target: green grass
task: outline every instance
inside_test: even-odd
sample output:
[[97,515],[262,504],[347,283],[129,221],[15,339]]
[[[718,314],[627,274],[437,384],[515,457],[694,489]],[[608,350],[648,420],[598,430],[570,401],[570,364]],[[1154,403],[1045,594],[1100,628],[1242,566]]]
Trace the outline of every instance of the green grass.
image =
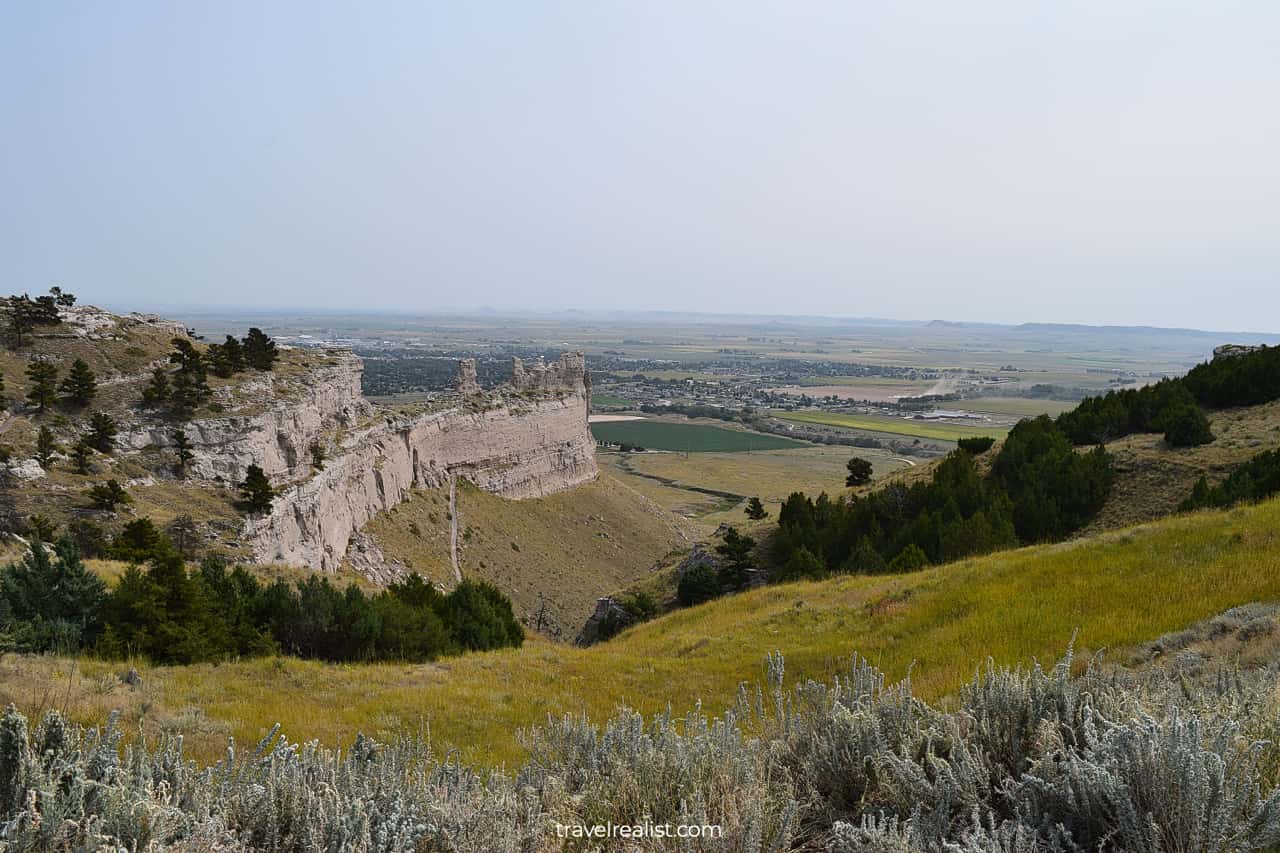
[[1280,500],[1258,506],[1182,516],[1070,543],[1019,549],[901,576],[854,577],[766,587],[673,613],[587,650],[536,640],[519,649],[472,655],[424,665],[338,665],[282,659],[170,668],[139,666],[143,686],[131,691],[113,678],[127,665],[52,657],[7,655],[0,659],[0,705],[12,701],[29,713],[54,701],[76,720],[100,722],[111,708],[121,709],[123,728],[150,734],[183,720],[189,752],[205,760],[220,756],[230,733],[241,743],[254,742],[278,720],[294,739],[348,744],[358,730],[379,738],[428,723],[435,744],[460,746],[462,759],[507,765],[523,757],[515,732],[556,714],[584,713],[601,722],[622,702],[652,714],[670,707],[678,714],[700,701],[713,713],[732,705],[740,683],[761,681],[763,654],[776,649],[786,654],[788,679],[830,677],[857,650],[897,679],[910,671],[919,696],[930,701],[949,697],[989,656],[1000,664],[1057,659],[1077,628],[1082,651],[1131,647],[1246,602],[1280,600]]
[[972,426],[947,423],[936,423],[920,420],[813,411],[796,412],[771,412],[773,416],[784,420],[922,438],[950,441],[972,436],[984,436],[1003,437],[1008,431],[1007,427],[976,424]]
[[591,405],[593,410],[606,409],[626,409],[635,407],[635,402],[614,396],[600,394],[596,394],[591,396]]
[[700,423],[686,423],[652,420],[638,420],[591,424],[591,430],[597,440],[642,446],[647,449],[689,452],[736,452],[758,450],[770,450],[809,446],[805,443],[767,434],[732,429]]

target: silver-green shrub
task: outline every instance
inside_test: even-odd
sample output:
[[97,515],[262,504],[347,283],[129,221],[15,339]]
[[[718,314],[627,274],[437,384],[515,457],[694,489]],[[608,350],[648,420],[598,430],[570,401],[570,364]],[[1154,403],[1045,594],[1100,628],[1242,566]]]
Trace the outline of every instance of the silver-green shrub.
[[[441,756],[420,737],[380,744],[362,736],[344,752],[288,742],[276,729],[248,752],[229,745],[224,759],[204,768],[184,757],[181,737],[125,742],[114,718],[99,728],[83,729],[50,712],[34,728],[11,706],[0,720],[0,850],[371,851],[713,850],[718,851],[830,850],[839,853],[1096,851],[1206,853],[1274,849],[1280,845],[1279,747],[1269,739],[1278,731],[1275,670],[1194,678],[1160,669],[1138,674],[1092,667],[1073,678],[1070,656],[1051,669],[986,667],[959,693],[953,710],[938,710],[913,696],[909,679],[893,685],[860,657],[832,682],[784,685],[784,661],[773,654],[762,686],[743,686],[733,708],[717,717],[696,709],[681,717],[620,711],[601,727],[582,717],[553,718],[519,736],[529,759],[514,772],[484,772]],[[724,834],[714,838],[589,841],[558,835],[557,826],[611,824],[717,825]]]

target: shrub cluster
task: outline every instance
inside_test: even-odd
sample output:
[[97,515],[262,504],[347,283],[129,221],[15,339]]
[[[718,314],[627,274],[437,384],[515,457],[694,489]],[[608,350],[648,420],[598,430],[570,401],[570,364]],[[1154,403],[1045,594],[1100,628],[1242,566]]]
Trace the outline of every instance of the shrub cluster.
[[1105,395],[1086,398],[1077,408],[1058,417],[1058,423],[1076,445],[1100,443],[1132,433],[1161,431],[1172,446],[1194,446],[1214,440],[1201,406],[1213,408],[1256,405],[1280,399],[1280,347],[1263,347],[1234,356],[1217,358],[1193,367],[1183,378],[1165,380],[1143,388],[1112,391]]
[[1076,453],[1067,437],[1047,416],[1021,421],[1009,434],[986,477],[979,475],[970,452],[959,448],[940,463],[929,482],[910,485],[892,484],[867,495],[832,500],[824,493],[814,500],[801,493],[792,493],[779,512],[779,530],[774,542],[775,580],[821,576],[832,571],[862,573],[906,570],[1025,543],[1049,541],[1064,537],[1087,523],[1104,504],[1114,478],[1110,458],[1100,447],[1086,454]]
[[103,728],[82,729],[51,710],[34,727],[11,706],[0,720],[0,842],[16,849],[474,851],[586,849],[558,834],[557,826],[580,824],[717,826],[720,832],[693,839],[611,839],[595,849],[742,851],[830,850],[836,853],[991,853],[1082,853],[1086,851],[1239,851],[1274,849],[1280,842],[1280,797],[1274,773],[1280,758],[1272,694],[1276,672],[1245,673],[1196,685],[1161,671],[1111,676],[1093,668],[1073,679],[1070,656],[1051,670],[988,668],[969,683],[945,712],[913,696],[910,681],[889,685],[882,674],[858,658],[830,684],[808,681],[785,688],[781,655],[768,658],[766,686],[742,690],[737,705],[721,716],[659,714],[649,719],[624,708],[602,726],[570,713],[522,735],[529,759],[522,767],[483,772],[442,756],[422,737],[380,743],[360,735],[345,752],[290,742],[273,729],[253,750],[231,744],[224,759],[203,768],[184,755],[181,735],[127,743],[114,716]]
[[459,652],[521,645],[525,636],[506,596],[486,582],[464,581],[446,595],[416,574],[375,594],[367,594],[353,584],[341,590],[319,575],[291,584],[280,578],[266,586],[240,566],[230,570],[222,559],[208,558],[192,571],[171,544],[149,524],[134,523],[108,545],[107,554],[134,562],[112,591],[85,568],[74,542],[67,538],[51,549],[37,543],[23,559],[0,570],[0,650],[74,652],[86,649],[116,660],[136,655],[160,663],[190,663],[280,653],[332,661],[424,661]]
[[1181,379],[1167,379],[1138,389],[1113,390],[1105,395],[1086,398],[1074,409],[1059,416],[1057,423],[1075,444],[1092,444],[1103,443],[1132,433],[1161,432],[1172,446],[1193,446],[1206,443],[1213,439],[1206,416],[1185,381]]
[[1180,507],[1181,511],[1214,507],[1226,507],[1237,503],[1260,500],[1280,492],[1280,449],[1261,453],[1234,469],[1226,479],[1217,485],[1210,487],[1204,475],[1199,479],[1186,501]]

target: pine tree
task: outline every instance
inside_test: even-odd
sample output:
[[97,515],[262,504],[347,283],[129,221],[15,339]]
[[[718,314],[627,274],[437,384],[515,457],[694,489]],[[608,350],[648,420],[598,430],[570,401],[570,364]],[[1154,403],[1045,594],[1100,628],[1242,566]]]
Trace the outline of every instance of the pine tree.
[[170,384],[167,372],[161,367],[155,367],[151,379],[142,392],[141,403],[144,407],[154,409],[162,407],[169,402],[171,391]]
[[866,484],[871,481],[873,470],[871,463],[864,459],[859,457],[854,457],[847,462],[846,467],[849,473],[846,479],[846,486],[852,487]]
[[8,298],[8,328],[15,348],[21,348],[26,334],[34,330],[36,326],[57,323],[56,305],[53,306],[53,315],[51,319],[47,306],[37,300],[32,300],[26,293],[18,295],[13,295]]
[[243,346],[234,336],[227,335],[223,344],[210,345],[208,352],[208,360],[215,374],[223,378],[228,378],[245,369],[245,358]]
[[114,448],[114,442],[118,432],[118,426],[111,416],[103,412],[95,412],[90,419],[89,431],[84,440],[94,449],[105,454],[111,453]]
[[745,513],[747,517],[753,520],[761,520],[768,517],[769,513],[764,507],[759,497],[751,497],[745,509]]
[[62,290],[59,286],[54,286],[50,288],[49,294],[54,298],[55,304],[61,307],[71,307],[76,303],[77,299],[76,295]]
[[166,531],[180,554],[187,558],[194,556],[194,550],[199,538],[198,528],[192,516],[185,513],[174,518],[172,522],[167,526]]
[[73,362],[66,377],[62,381],[60,389],[74,403],[82,406],[91,401],[96,394],[97,389],[96,378],[88,364],[82,359],[77,358]]
[[72,447],[70,456],[75,465],[76,473],[83,475],[90,473],[89,468],[89,462],[92,456],[94,449],[87,443],[86,439],[82,438]]
[[207,369],[203,356],[188,339],[176,338],[172,341],[176,349],[170,356],[170,361],[179,367],[173,378],[169,400],[172,413],[181,420],[189,419],[211,393],[207,383]]
[[38,434],[35,456],[42,466],[47,468],[52,460],[53,456],[60,452],[60,448],[57,443],[54,435],[48,426],[42,426]]
[[36,360],[29,363],[26,372],[30,385],[27,395],[28,402],[37,407],[38,412],[42,413],[56,401],[58,372],[56,366],[49,362]]
[[177,462],[176,467],[180,475],[185,473],[187,464],[194,458],[191,442],[184,430],[176,429],[170,434]]
[[274,492],[263,470],[257,464],[251,464],[247,470],[245,479],[239,486],[244,504],[250,513],[264,513],[270,509],[274,496]]
[[0,602],[7,606],[11,621],[20,627],[15,638],[17,649],[24,652],[74,652],[91,644],[95,638],[100,624],[100,612],[106,598],[106,587],[103,581],[85,567],[74,543],[65,537],[55,548],[35,547],[29,550],[20,562],[11,564],[0,571]]
[[95,508],[107,511],[114,511],[119,504],[132,503],[132,499],[116,479],[109,479],[104,483],[98,484],[87,490],[86,494],[92,502]]
[[244,358],[246,363],[255,369],[267,371],[271,370],[278,357],[278,352],[275,342],[259,328],[255,327],[249,329],[248,333],[243,341]]

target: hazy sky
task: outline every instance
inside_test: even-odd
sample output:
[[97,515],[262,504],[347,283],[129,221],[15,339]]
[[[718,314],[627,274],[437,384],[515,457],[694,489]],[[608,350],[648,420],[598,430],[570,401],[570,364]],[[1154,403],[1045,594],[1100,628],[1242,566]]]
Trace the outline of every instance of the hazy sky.
[[235,305],[429,309],[452,307],[678,309],[1011,321],[1044,320],[1280,331],[1280,5],[1273,0],[1041,2],[654,2],[219,3],[6,3],[0,13],[0,270],[8,292],[61,285],[100,305]]

